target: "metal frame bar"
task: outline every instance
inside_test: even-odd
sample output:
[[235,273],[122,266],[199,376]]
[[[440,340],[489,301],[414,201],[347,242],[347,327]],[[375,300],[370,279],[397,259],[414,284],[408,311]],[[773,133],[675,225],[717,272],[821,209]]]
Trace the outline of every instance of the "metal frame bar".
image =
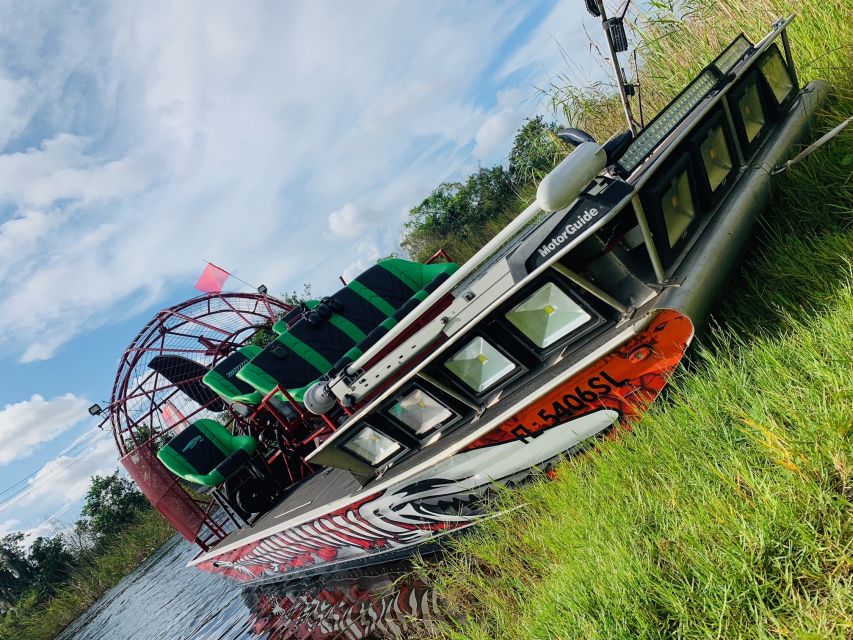
[[641,230],[646,248],[654,270],[658,283],[663,284],[666,280],[666,274],[656,247],[654,242],[654,238],[648,223],[641,200],[638,193],[634,193],[631,200],[635,215]]
[[624,316],[628,314],[629,308],[584,277],[577,273],[571,270],[560,262],[556,262],[550,266],[556,271],[602,301],[618,311]]

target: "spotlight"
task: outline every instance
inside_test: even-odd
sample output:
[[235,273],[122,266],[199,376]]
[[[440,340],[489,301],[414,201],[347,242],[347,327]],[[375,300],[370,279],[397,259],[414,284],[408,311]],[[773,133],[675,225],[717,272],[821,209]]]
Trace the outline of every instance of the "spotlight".
[[738,101],[738,107],[743,125],[747,143],[751,143],[758,138],[764,127],[766,120],[764,110],[760,98],[759,88],[757,82],[752,82],[746,89]]
[[760,70],[771,90],[778,107],[784,104],[794,88],[794,83],[787,67],[778,48],[774,47],[768,51],[759,63]]
[[483,338],[478,336],[445,362],[444,366],[449,370],[464,384],[477,393],[481,393],[492,387],[516,369],[517,365],[494,346]]
[[91,405],[88,409],[89,414],[93,416],[100,416],[104,410],[102,408],[98,403]]
[[694,221],[696,214],[688,172],[685,170],[675,176],[662,196],[660,204],[664,219],[670,248],[674,248],[679,241]]
[[454,413],[423,390],[416,388],[403,397],[388,410],[388,414],[416,435],[422,435],[431,431],[454,417]]
[[366,425],[358,434],[343,445],[344,449],[374,466],[381,464],[402,449],[402,445],[391,438]]
[[583,308],[554,283],[549,281],[505,314],[506,319],[537,347],[546,348],[589,322],[592,318]]
[[712,194],[723,183],[730,174],[733,168],[733,164],[724,129],[722,125],[710,128],[705,138],[699,145],[700,152]]

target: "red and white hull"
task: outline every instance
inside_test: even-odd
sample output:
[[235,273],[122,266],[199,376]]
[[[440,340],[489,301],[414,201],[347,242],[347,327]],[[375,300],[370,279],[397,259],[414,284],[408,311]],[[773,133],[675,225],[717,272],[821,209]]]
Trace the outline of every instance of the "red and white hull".
[[444,533],[468,527],[487,515],[479,509],[479,502],[498,482],[517,481],[567,451],[611,428],[615,424],[629,425],[663,389],[693,337],[693,324],[687,317],[671,310],[662,310],[642,330],[587,367],[546,388],[528,404],[514,408],[512,416],[487,430],[471,428],[471,437],[442,459],[391,484],[357,494],[344,504],[334,503],[323,514],[309,513],[297,522],[285,522],[258,532],[234,545],[224,545],[198,557],[192,564],[204,570],[222,573],[240,581],[293,577],[309,572],[328,571],[363,562],[381,562],[434,539]]

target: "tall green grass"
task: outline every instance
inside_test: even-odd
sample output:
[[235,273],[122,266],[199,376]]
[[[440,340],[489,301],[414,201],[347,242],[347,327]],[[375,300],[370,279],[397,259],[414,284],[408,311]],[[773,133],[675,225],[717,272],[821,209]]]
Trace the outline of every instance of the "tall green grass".
[[[453,621],[425,627],[425,635],[448,638],[853,638],[853,229],[853,132],[848,131],[780,179],[744,264],[714,311],[710,330],[692,356],[694,366],[676,377],[665,400],[656,404],[633,431],[559,467],[558,478],[504,493],[497,508],[519,507],[454,541],[444,562],[424,573],[456,613]],[[851,70],[853,26],[847,2],[740,0],[680,2],[682,12],[658,8],[657,18],[634,16],[644,41],[644,91],[659,107],[738,32],[760,37],[772,20],[793,10],[799,14],[790,31],[803,82],[823,76],[837,87],[833,99],[820,115],[815,136],[853,113]],[[554,94],[555,104],[600,138],[620,127],[618,103],[571,88]]]

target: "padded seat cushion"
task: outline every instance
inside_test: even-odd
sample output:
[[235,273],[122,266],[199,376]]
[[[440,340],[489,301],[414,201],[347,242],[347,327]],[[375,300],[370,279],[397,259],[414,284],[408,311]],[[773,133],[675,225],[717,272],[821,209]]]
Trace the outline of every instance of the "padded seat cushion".
[[247,345],[239,349],[221,361],[203,377],[203,382],[229,403],[240,403],[253,406],[258,406],[264,397],[253,386],[237,377],[238,371],[247,364],[254,357],[262,351],[261,347],[253,345]]
[[[280,321],[274,328],[282,333],[236,373],[237,377],[250,384],[264,395],[278,386],[286,390],[299,402],[306,389],[318,379],[333,370],[342,361],[358,359],[367,347],[389,331],[401,318],[415,309],[428,295],[428,288],[437,280],[445,280],[459,265],[447,263],[426,265],[399,259],[388,259],[380,262],[355,278],[331,297],[335,304],[324,307],[327,318],[320,317],[319,310],[312,311],[313,317],[303,317],[288,327]],[[316,309],[319,303],[313,300],[310,309]],[[329,306],[339,312],[329,315]]]
[[[237,471],[244,461],[254,455],[257,449],[257,442],[252,436],[233,435],[222,425],[214,420],[201,419],[194,422],[162,447],[156,455],[169,470],[182,479],[206,486],[215,486],[225,481],[227,477]],[[228,471],[227,475],[221,471]]]

